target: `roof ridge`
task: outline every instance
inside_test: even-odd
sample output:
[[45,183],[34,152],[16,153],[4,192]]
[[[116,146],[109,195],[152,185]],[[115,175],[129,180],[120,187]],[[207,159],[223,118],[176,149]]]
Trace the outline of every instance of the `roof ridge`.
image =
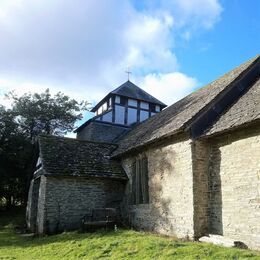
[[[192,94],[198,91],[207,87],[217,81],[221,78],[225,77],[227,75],[231,72],[239,68],[248,63],[249,63],[246,69],[243,70],[240,74],[244,72],[246,70],[255,62],[260,58],[260,55],[256,55],[256,56],[244,62],[223,74],[222,74],[219,76],[214,80],[209,82],[198,89],[197,88],[194,92],[190,93]],[[238,77],[240,76],[238,75],[234,80]]]
[[43,137],[43,138],[56,139],[54,138],[59,139],[67,139],[65,140],[80,142],[87,143],[104,144],[118,146],[116,143],[104,142],[95,141],[89,140],[83,140],[75,138],[61,136],[49,135],[45,134],[41,134],[37,137],[39,137],[39,139]]
[[[126,97],[140,100],[146,102],[154,103],[163,106],[161,107],[166,107],[167,105],[147,92],[129,80],[128,80],[115,89],[111,91],[102,99],[91,109],[91,112],[95,112],[100,105],[107,99],[113,95],[125,96]],[[117,92],[122,90],[124,88],[131,87],[127,86],[130,84],[132,85],[136,88],[146,96],[148,97],[146,98],[144,98],[139,95],[139,97],[138,98],[138,93],[134,93],[136,94],[136,97],[133,96],[128,93],[127,94],[117,93]],[[131,92],[130,94],[132,94]],[[150,99],[152,100],[149,100]]]
[[[260,57],[259,55],[243,63],[224,74],[220,77],[188,95],[152,117],[135,127],[119,140],[119,148],[114,152],[113,157],[117,157],[121,154],[128,152],[134,149],[137,149],[144,145],[174,134],[180,131],[183,131],[187,124],[195,121],[206,106],[210,106],[212,108],[216,99],[220,97],[225,91],[231,85],[250,71],[255,65],[257,66]],[[253,74],[258,73],[255,70]]]
[[[110,92],[110,94],[116,94],[118,93],[114,93],[117,91],[126,86],[124,85],[127,83],[133,84],[132,85],[143,92],[151,98],[157,101],[158,103],[159,104],[167,106],[165,105],[167,104],[165,104],[156,98],[152,95],[147,92],[143,89],[138,86],[129,80],[128,80],[122,84],[117,88]],[[119,93],[118,95],[120,95]],[[143,101],[145,101],[144,99]]]
[[125,83],[129,82],[136,86],[134,83],[129,80],[128,80],[122,84],[115,89],[109,92],[110,93],[111,93],[118,90],[122,88],[124,84],[127,84]]
[[[223,77],[234,70],[235,70],[247,63],[249,63],[247,67],[243,70],[229,83],[224,87],[222,91],[221,91],[208,103],[200,110],[188,121],[184,124],[184,128],[189,128],[193,122],[197,120],[204,112],[206,110],[213,105],[213,103],[227,92],[229,91],[229,90],[233,85],[234,84],[247,74],[252,67],[257,63],[259,59],[259,55],[247,61],[236,67],[232,70],[226,73],[222,76],[203,87],[199,89],[202,89],[208,87],[214,82]],[[193,92],[194,93],[197,91]]]

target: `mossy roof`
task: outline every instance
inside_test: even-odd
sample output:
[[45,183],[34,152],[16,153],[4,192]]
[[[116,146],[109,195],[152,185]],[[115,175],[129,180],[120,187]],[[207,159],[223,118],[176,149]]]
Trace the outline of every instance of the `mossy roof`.
[[97,177],[120,179],[128,179],[123,169],[118,161],[110,158],[110,153],[116,149],[117,145],[109,143],[102,143],[78,140],[76,139],[46,135],[41,135],[38,140],[39,144],[39,155],[41,159],[43,169],[45,173],[50,175],[67,176]]
[[153,143],[161,139],[172,135],[187,129],[192,122],[198,117],[205,107],[213,103],[217,97],[221,95],[232,83],[246,73],[250,68],[256,64],[259,64],[260,57],[259,55],[237,67],[216,80],[192,93],[150,118],[135,127],[118,141],[118,148],[113,153],[112,157],[117,157],[129,152],[140,148],[145,145]]

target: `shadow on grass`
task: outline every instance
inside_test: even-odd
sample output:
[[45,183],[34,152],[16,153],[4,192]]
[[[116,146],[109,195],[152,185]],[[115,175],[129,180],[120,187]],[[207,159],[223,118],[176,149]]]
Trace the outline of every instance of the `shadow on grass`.
[[47,244],[62,243],[67,242],[76,243],[86,239],[90,240],[95,239],[100,239],[104,238],[109,239],[109,238],[114,239],[121,236],[124,231],[123,229],[116,232],[113,230],[107,230],[101,229],[94,232],[89,233],[85,232],[83,233],[78,231],[70,232],[64,232],[60,234],[53,235],[37,236],[37,235],[28,237],[24,234],[19,234],[17,231],[21,229],[18,227],[24,227],[25,223],[25,209],[17,208],[7,212],[1,212],[0,219],[0,248],[7,247],[35,247],[42,246]]
[[[3,256],[12,256],[19,259],[40,259],[75,259],[87,257],[89,259],[109,258],[116,259],[209,259],[231,259],[248,258],[259,259],[259,253],[251,251],[217,247],[207,244],[195,242],[187,242],[163,236],[156,235],[145,232],[138,232],[131,230],[121,229],[116,232],[112,231],[99,230],[93,233],[66,232],[56,235],[28,238],[15,233],[13,227],[19,223],[22,223],[23,218],[21,213],[20,217],[16,216],[5,216],[0,216],[0,259],[1,257],[1,249],[3,252]],[[39,254],[42,257],[38,258]]]
[[12,209],[7,211],[3,210],[0,211],[0,229],[2,229],[6,226],[8,225],[19,226],[24,226],[25,224],[25,208],[23,207],[16,207]]

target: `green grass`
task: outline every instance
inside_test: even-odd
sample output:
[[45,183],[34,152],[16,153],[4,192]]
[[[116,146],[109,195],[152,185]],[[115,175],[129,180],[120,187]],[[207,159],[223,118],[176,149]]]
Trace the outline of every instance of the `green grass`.
[[193,242],[185,242],[152,234],[128,230],[108,231],[110,232],[100,231],[93,233],[84,233],[70,232],[57,235],[31,238],[22,236],[14,232],[14,228],[17,224],[21,224],[21,220],[18,213],[12,217],[9,215],[0,216],[0,259],[94,259],[180,259],[260,259],[260,253],[252,251],[229,248],[224,248],[211,245]]

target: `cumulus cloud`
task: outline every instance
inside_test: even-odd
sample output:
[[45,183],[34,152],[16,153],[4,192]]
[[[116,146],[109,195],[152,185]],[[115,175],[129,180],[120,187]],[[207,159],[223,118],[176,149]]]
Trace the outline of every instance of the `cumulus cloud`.
[[194,88],[198,87],[199,83],[197,79],[186,75],[182,73],[178,72],[169,73],[163,74],[160,73],[156,74],[149,74],[144,77],[140,82],[140,86],[149,93],[150,93],[159,99],[164,101],[168,105],[170,105],[176,101],[182,98],[195,89]]
[[125,58],[125,63],[130,64],[131,67],[134,68],[135,72],[139,74],[143,74],[147,73],[151,71],[159,71],[162,73],[172,71],[178,69],[178,64],[177,59],[175,55],[171,50],[173,43],[173,39],[171,36],[171,29],[173,26],[173,17],[168,14],[163,14],[156,17],[141,14],[136,17],[133,22],[129,24],[129,28],[125,33],[125,41],[127,44],[127,54]]
[[[47,89],[49,89],[51,94],[55,94],[59,92],[64,92],[64,86],[62,85],[55,85],[38,83],[34,83],[30,81],[23,81],[19,82],[15,80],[6,79],[0,78],[0,104],[8,108],[12,107],[11,106],[11,100],[7,99],[4,95],[13,90],[14,90],[17,95],[20,96],[24,94],[25,93],[34,93],[39,92],[37,93],[43,92]],[[80,101],[84,99],[84,98],[80,92],[76,92],[72,90],[74,89],[68,87],[65,94],[70,96],[70,97]],[[94,102],[96,100],[94,99],[88,101],[90,102],[90,101]]]
[[163,11],[167,10],[174,18],[176,28],[182,28],[186,30],[195,29],[209,29],[213,27],[216,22],[220,19],[220,15],[223,10],[222,6],[218,0],[161,0],[156,3],[156,5],[152,2],[147,2],[146,8],[149,8],[149,10],[157,13]]
[[[95,102],[101,98],[109,91],[121,84],[126,78],[124,71],[127,66],[131,67],[133,73],[143,87],[157,97],[168,103],[171,103],[197,86],[197,80],[179,72],[181,67],[175,54],[175,42],[180,34],[190,41],[197,29],[209,29],[218,21],[222,8],[217,0],[179,0],[150,2],[141,8],[136,6],[138,2],[128,0],[122,1],[113,0],[87,1],[79,0],[71,1],[51,0],[53,1],[37,0],[0,0],[0,80],[0,88],[3,92],[12,88],[17,89],[20,94],[27,91],[38,91],[48,87],[55,90],[60,90],[74,97],[80,97]],[[159,92],[155,86],[161,87]]]

